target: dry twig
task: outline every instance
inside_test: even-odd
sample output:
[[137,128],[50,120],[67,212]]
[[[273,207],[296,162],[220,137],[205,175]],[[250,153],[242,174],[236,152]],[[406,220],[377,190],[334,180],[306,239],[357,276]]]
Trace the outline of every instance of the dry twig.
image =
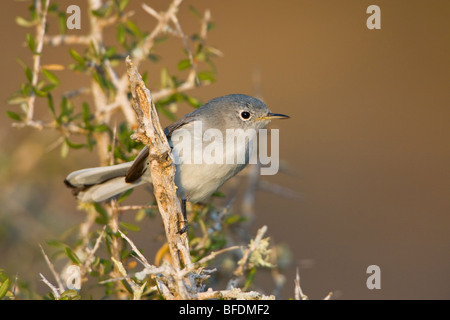
[[[40,20],[36,27],[36,35],[35,39],[36,43],[35,52],[33,53],[33,57],[32,78],[31,83],[32,87],[36,87],[38,80],[38,76],[40,69],[40,64],[44,41],[46,23],[49,4],[50,0],[45,0],[42,8],[42,2],[38,0],[35,2],[36,10]],[[35,93],[32,92],[29,96],[27,100],[27,109],[26,122],[32,122],[34,114],[34,105],[36,97]]]
[[[50,286],[48,280],[41,274],[40,274],[44,281],[52,290],[54,292],[55,296],[59,296],[60,293],[64,292],[65,289],[61,279],[59,275],[56,271],[52,263],[46,254],[44,250],[40,244],[40,249],[51,272],[58,284],[59,288],[59,292],[58,291],[54,286]],[[55,294],[55,291],[59,293],[57,294]]]

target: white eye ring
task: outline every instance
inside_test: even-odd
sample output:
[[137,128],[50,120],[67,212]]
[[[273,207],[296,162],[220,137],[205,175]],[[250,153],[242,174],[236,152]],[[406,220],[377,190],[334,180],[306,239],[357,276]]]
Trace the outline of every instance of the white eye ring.
[[251,119],[251,113],[249,111],[245,110],[241,110],[239,113],[240,118],[244,121],[249,121],[247,120]]

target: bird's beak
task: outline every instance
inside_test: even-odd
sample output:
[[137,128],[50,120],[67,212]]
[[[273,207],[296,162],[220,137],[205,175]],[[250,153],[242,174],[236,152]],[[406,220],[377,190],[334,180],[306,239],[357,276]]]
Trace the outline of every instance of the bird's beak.
[[290,117],[286,115],[280,114],[270,113],[270,112],[266,115],[258,118],[255,120],[264,120],[281,119],[289,119]]

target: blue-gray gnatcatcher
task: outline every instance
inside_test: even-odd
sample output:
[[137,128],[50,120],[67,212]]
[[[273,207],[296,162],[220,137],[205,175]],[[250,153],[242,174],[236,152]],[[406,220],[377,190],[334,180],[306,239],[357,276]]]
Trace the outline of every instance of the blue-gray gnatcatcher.
[[[263,102],[253,97],[241,94],[233,94],[214,99],[167,127],[164,131],[172,148],[176,168],[175,183],[177,187],[177,194],[182,200],[183,217],[186,221],[186,201],[197,202],[203,200],[212,194],[229,179],[234,176],[249,163],[251,150],[252,140],[257,131],[264,128],[272,119],[278,118],[285,119],[290,117],[285,115],[272,113]],[[72,188],[78,199],[83,202],[100,202],[111,198],[140,185],[151,183],[151,176],[148,167],[149,150],[145,146],[134,161],[111,166],[85,169],[76,171],[68,175],[65,181],[66,185]]]

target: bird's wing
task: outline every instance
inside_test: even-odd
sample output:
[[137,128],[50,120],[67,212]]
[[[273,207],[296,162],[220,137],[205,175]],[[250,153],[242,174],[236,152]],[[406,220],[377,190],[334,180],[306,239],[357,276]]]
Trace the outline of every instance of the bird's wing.
[[[134,161],[131,167],[128,169],[125,180],[128,183],[132,183],[138,180],[144,174],[148,167],[149,150],[147,146],[145,146],[138,155]],[[177,129],[195,120],[199,117],[197,113],[190,113],[181,119],[173,123],[165,128],[164,132],[170,143],[170,138],[173,132]]]
[[173,123],[165,128],[164,131],[165,134],[169,140],[173,132],[177,129],[181,127],[198,119],[199,118],[199,114],[198,113],[194,111],[194,112],[188,114],[184,117]]
[[148,165],[149,150],[147,146],[145,146],[138,155],[131,166],[128,170],[126,175],[125,180],[128,183],[132,183],[138,180],[144,173],[147,169],[148,167],[147,163]]

